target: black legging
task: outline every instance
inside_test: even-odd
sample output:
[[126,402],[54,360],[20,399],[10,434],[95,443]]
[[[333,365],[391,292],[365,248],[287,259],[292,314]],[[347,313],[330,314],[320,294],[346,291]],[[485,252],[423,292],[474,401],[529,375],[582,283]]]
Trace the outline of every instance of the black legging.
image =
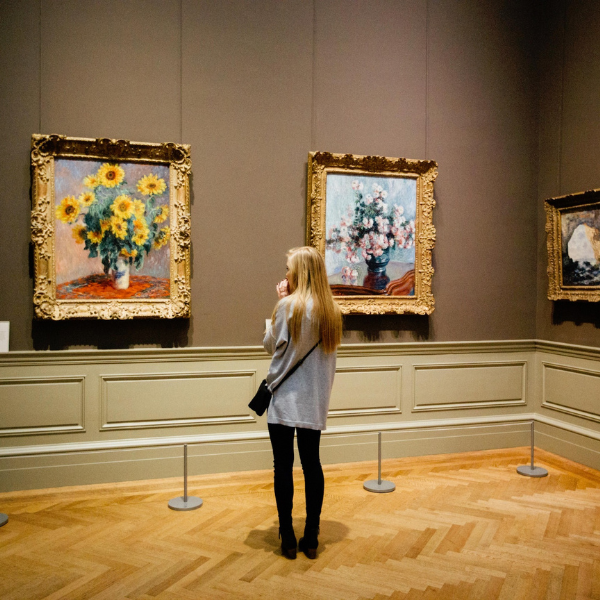
[[294,431],[297,431],[298,448],[305,480],[305,487],[306,509],[307,514],[306,523],[306,528],[315,528],[319,527],[324,491],[324,478],[319,455],[319,448],[321,431],[303,428],[297,428],[276,424],[269,424],[268,428],[274,457],[274,488],[280,525],[281,529],[288,529],[292,527],[292,513],[294,489],[293,478],[294,446],[293,448]]

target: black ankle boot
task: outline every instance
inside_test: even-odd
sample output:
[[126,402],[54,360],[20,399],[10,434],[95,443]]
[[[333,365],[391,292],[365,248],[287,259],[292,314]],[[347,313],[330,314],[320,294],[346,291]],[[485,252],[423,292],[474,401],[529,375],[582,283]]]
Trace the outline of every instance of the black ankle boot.
[[299,544],[299,549],[310,559],[315,559],[317,554],[318,543],[319,527],[313,528],[309,528],[305,527],[304,536],[300,539]]
[[281,549],[283,556],[289,559],[296,559],[297,551],[297,542],[295,534],[293,528],[284,528],[286,529],[280,528],[279,531],[279,536],[281,539]]

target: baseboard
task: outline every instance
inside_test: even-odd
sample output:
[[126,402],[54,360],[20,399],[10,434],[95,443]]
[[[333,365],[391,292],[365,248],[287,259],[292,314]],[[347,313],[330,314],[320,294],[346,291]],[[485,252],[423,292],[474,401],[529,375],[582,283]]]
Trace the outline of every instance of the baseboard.
[[[267,432],[257,432],[251,435],[236,437],[232,435],[193,436],[173,438],[149,438],[89,444],[58,444],[33,447],[5,448],[0,450],[0,491],[5,491],[173,477],[183,474],[183,444],[188,444],[188,471],[190,475],[272,468],[272,454]],[[377,456],[378,431],[382,431],[382,453],[385,458],[391,458],[515,447],[527,445],[529,438],[529,425],[532,415],[524,415],[500,417],[431,420],[410,423],[402,422],[352,426],[331,427],[324,433],[321,452],[323,464],[376,460]]]
[[600,433],[596,431],[551,419],[540,417],[536,425],[535,443],[538,447],[600,471]]

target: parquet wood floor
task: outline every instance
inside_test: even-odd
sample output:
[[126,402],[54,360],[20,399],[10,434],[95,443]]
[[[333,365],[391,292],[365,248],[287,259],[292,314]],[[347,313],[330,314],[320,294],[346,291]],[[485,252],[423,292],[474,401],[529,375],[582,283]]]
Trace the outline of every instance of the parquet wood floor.
[[[193,512],[174,512],[167,508],[168,500],[181,494],[181,479],[175,479],[0,494],[0,511],[8,513],[11,521],[0,530],[0,597],[4,600],[74,600],[91,599],[166,600],[256,598],[347,600],[432,600],[600,599],[600,472],[538,450],[536,463],[549,469],[548,478],[532,479],[517,475],[515,466],[528,463],[528,448],[462,454],[385,460],[382,476],[398,485],[394,494],[372,494],[361,489],[363,480],[376,478],[376,462],[325,466],[326,491],[318,559],[310,562],[302,553],[293,562],[280,555],[271,471],[190,477],[190,494],[201,496],[205,505]],[[304,507],[302,476],[297,473],[295,516],[296,533],[301,533]]]

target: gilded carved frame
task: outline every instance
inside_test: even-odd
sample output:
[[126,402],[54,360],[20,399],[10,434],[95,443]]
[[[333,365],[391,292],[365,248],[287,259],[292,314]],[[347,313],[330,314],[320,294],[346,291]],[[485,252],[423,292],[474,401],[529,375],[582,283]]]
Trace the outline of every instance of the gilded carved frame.
[[[600,302],[600,188],[583,192],[547,199],[545,203],[548,263],[547,272],[549,277],[548,300],[581,300],[593,302]],[[594,265],[583,262],[579,265],[571,259],[568,244],[581,224],[583,228],[580,237],[590,253],[590,258]],[[596,285],[584,284],[585,271],[595,271]],[[571,272],[575,264],[575,278]],[[580,279],[581,283],[577,286],[576,279]],[[591,258],[593,252],[595,261]]]
[[344,289],[353,292],[349,286],[333,286],[335,298],[344,314],[399,314],[406,313],[429,315],[434,311],[434,299],[431,288],[433,272],[432,257],[436,233],[432,218],[434,205],[433,185],[437,175],[437,165],[435,161],[321,152],[311,152],[308,157],[307,218],[306,244],[315,247],[324,257],[327,238],[326,226],[327,178],[329,174],[345,174],[359,177],[366,176],[390,177],[395,178],[404,177],[416,180],[416,216],[414,220],[414,280],[413,295],[389,295],[386,291],[370,292],[362,287],[359,295],[345,294]]
[[[60,135],[45,135],[33,134],[32,139],[31,161],[32,177],[32,215],[31,236],[34,252],[34,313],[36,318],[58,320],[86,318],[99,319],[167,318],[190,318],[190,197],[189,178],[191,170],[190,145],[169,143],[142,143],[113,139],[72,138]],[[168,245],[168,277],[163,279],[166,292],[159,298],[135,298],[63,299],[57,298],[55,239],[56,228],[55,161],[60,158],[99,161],[116,164],[133,164],[140,168],[146,165],[162,168],[168,175],[168,202],[165,217],[171,219],[161,246]]]

